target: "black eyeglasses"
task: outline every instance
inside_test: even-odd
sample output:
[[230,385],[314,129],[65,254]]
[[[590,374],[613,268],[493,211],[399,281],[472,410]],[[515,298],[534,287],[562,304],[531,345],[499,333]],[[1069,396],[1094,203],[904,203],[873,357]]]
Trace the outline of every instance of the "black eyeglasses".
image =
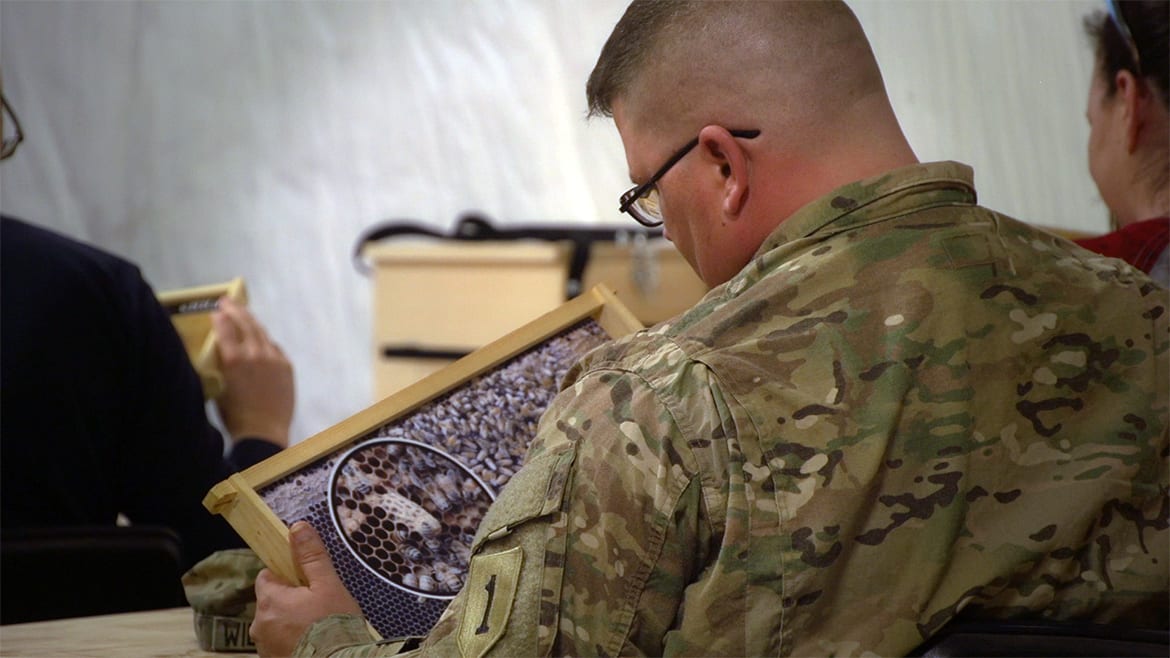
[[1107,9],[1111,18],[1124,40],[1132,56],[1136,70],[1134,72],[1140,79],[1141,75],[1141,60],[1137,43],[1131,31],[1125,18],[1120,4],[1120,0],[1106,0]]
[[[638,222],[644,226],[655,227],[662,225],[663,219],[661,212],[659,196],[656,183],[691,150],[698,144],[700,138],[696,136],[667,160],[665,164],[647,181],[630,189],[621,196],[619,210],[629,214]],[[733,137],[748,139],[755,138],[760,134],[760,130],[728,130]]]
[[[23,135],[19,121],[17,117],[2,94],[0,94],[0,112],[6,113],[13,125],[14,134],[10,137],[3,137],[2,143],[0,143],[0,160],[6,159],[14,153],[17,147],[23,140]],[[0,124],[4,123],[1,117],[0,119]]]

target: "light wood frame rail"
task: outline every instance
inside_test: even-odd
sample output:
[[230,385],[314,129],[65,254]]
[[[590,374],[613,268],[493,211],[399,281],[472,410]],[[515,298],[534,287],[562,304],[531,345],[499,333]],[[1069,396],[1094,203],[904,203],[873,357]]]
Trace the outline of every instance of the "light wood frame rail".
[[217,351],[217,336],[212,326],[211,315],[220,297],[227,297],[241,304],[247,304],[247,294],[243,278],[238,277],[224,283],[192,287],[162,292],[156,294],[160,303],[168,313],[182,341],[193,366],[200,377],[205,399],[214,399],[224,392],[225,382],[220,372]]
[[598,285],[546,314],[440,370],[397,392],[329,428],[218,484],[207,494],[203,502],[208,510],[226,519],[271,570],[291,582],[305,582],[291,557],[288,528],[257,492],[268,485],[353,445],[369,436],[371,432],[433,400],[587,319],[593,319],[610,338],[617,338],[644,327],[606,285]]

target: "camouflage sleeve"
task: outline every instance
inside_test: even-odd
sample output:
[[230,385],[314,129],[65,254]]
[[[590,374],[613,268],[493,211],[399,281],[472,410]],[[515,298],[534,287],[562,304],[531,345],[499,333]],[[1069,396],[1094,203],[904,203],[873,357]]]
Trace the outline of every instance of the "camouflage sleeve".
[[700,492],[690,452],[677,450],[678,429],[649,386],[630,374],[601,371],[589,375],[563,391],[545,414],[523,469],[509,482],[483,521],[474,542],[467,583],[414,656],[533,656],[590,654],[662,654],[661,640],[675,619],[683,589],[707,542],[700,518]]
[[[663,640],[678,615],[685,586],[702,570],[713,535],[706,511],[721,498],[703,485],[700,469],[676,419],[685,415],[686,436],[714,436],[725,432],[727,420],[714,410],[720,407],[706,383],[672,373],[673,386],[691,387],[687,412],[663,400],[658,384],[626,371],[597,369],[562,391],[545,415],[524,467],[512,478],[483,520],[474,541],[467,583],[419,647],[403,656],[663,655]],[[336,620],[316,625],[305,637],[331,633],[334,648],[363,640],[355,623],[346,634]],[[403,645],[374,645],[368,636],[363,646],[349,646],[329,655],[350,658],[391,655]]]
[[[672,408],[656,390],[662,382],[649,382],[630,372],[599,370],[578,382],[558,399],[540,434],[543,441],[575,444],[578,453],[565,506],[570,531],[565,541],[563,579],[558,605],[551,605],[542,625],[556,632],[554,655],[663,655],[663,640],[678,616],[685,586],[703,569],[712,531],[707,520],[700,470],[679,424],[710,423],[714,415]],[[693,387],[689,409],[712,409],[702,403],[710,390],[702,384]],[[674,387],[688,383],[685,370],[672,372]],[[688,436],[713,436],[711,428]]]
[[292,655],[299,658],[331,656],[335,658],[371,658],[377,656],[393,656],[398,654],[404,644],[404,640],[382,640],[365,619],[359,616],[346,614],[336,614],[324,618],[313,624],[300,639]]

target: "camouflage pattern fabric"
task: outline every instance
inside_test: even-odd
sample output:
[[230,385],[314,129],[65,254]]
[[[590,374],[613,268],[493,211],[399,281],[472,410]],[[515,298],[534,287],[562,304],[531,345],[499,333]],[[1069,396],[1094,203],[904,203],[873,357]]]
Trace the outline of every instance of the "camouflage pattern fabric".
[[251,549],[230,549],[215,552],[195,565],[182,576],[185,595],[194,612],[195,633],[202,649],[213,651],[256,651],[248,631],[255,614],[256,598],[254,586],[256,576],[265,565]]
[[[415,654],[442,656],[641,655],[904,655],[951,620],[1032,616],[1166,628],[1170,613],[1167,384],[1170,368],[1169,294],[1136,269],[976,205],[971,170],[955,162],[912,166],[841,188],[783,221],[744,270],[675,320],[596,349],[573,370],[542,423],[526,464],[493,505],[477,536],[468,583]],[[369,645],[342,649],[340,656],[388,655],[392,648]],[[337,624],[326,621],[305,633],[310,640]]]

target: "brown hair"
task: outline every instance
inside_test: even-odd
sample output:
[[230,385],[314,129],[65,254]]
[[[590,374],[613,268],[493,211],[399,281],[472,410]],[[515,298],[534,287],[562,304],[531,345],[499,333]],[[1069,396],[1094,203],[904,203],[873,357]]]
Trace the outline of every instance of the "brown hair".
[[603,116],[612,116],[612,102],[624,93],[630,84],[642,70],[647,57],[662,34],[693,9],[695,3],[679,0],[635,0],[628,7],[604,45],[597,62],[586,84],[586,92],[590,117]]
[[820,0],[807,2],[678,0],[634,0],[612,31],[585,86],[590,116],[612,116],[615,103],[628,101],[639,123],[667,133],[674,125],[691,131],[704,123],[737,124],[774,122],[766,128],[824,125],[868,96],[885,94],[877,64],[858,20],[841,0]]
[[1170,3],[1165,0],[1116,0],[1116,10],[1122,14],[1130,32],[1141,63],[1135,62],[1130,47],[1118,26],[1107,12],[1099,10],[1084,18],[1085,31],[1093,43],[1096,57],[1099,64],[1110,96],[1116,91],[1115,76],[1120,70],[1126,70],[1147,80],[1154,88],[1163,105],[1170,107],[1170,44],[1168,40],[1168,26],[1170,22]]

